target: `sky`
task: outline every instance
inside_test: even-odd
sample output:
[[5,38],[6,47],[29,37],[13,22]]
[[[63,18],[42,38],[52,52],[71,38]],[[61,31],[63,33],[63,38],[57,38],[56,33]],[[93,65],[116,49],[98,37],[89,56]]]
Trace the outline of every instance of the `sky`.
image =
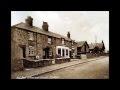
[[33,25],[38,27],[42,28],[42,25],[43,21],[48,22],[49,26],[49,31],[51,31],[55,33],[61,34],[62,35],[67,36],[67,32],[69,31],[71,35],[71,38],[76,41],[86,41],[90,44],[91,43],[96,43],[94,42],[100,43],[103,39],[105,46],[106,50],[109,50],[109,11],[11,11],[11,26],[17,24],[21,22],[25,22],[25,18],[26,20],[27,16],[31,16],[33,19]]

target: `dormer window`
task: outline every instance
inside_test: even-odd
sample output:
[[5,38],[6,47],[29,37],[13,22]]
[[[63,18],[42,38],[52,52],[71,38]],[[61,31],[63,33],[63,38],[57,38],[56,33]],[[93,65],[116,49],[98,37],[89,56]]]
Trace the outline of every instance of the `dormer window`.
[[48,37],[48,44],[51,44],[52,42],[52,41],[51,37]]
[[34,40],[33,33],[32,32],[28,32],[28,36],[29,40]]

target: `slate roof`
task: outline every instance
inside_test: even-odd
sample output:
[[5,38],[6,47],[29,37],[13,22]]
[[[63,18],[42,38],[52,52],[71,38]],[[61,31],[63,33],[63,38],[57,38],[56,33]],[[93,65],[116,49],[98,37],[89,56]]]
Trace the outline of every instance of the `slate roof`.
[[98,46],[101,50],[103,46],[103,43],[96,43],[97,47]]
[[89,49],[94,49],[97,45],[101,50],[104,44],[102,43],[92,43],[90,44],[89,45]]
[[11,27],[15,27],[19,28],[30,31],[35,32],[46,35],[58,38],[64,38],[65,40],[72,41],[72,39],[70,38],[68,38],[62,35],[55,33],[54,33],[50,31],[46,31],[38,27],[33,26],[31,27],[26,25],[25,23],[21,22],[21,23],[14,25]]
[[78,43],[77,41],[77,46],[80,47],[81,47],[85,44],[83,43],[88,43],[85,41],[79,41]]
[[94,49],[95,47],[95,46],[92,42],[91,44],[87,44],[89,45],[89,49]]

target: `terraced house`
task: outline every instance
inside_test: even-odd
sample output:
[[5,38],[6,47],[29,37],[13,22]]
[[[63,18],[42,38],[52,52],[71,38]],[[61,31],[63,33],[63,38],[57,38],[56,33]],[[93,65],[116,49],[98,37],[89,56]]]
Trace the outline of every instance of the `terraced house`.
[[103,54],[105,49],[104,43],[102,40],[102,43],[97,43],[93,45],[87,43],[87,41],[82,41],[76,42],[76,41],[71,39],[70,34],[70,32],[68,32],[66,36],[61,35],[56,33],[54,33],[49,30],[49,26],[48,23],[43,21],[42,28],[38,27],[35,27],[33,24],[33,18],[30,16],[29,16],[25,19],[25,23],[21,22],[11,27],[11,71],[15,71],[22,70],[27,67],[36,67],[49,65],[53,64],[53,60],[55,64],[56,63],[60,63],[63,62],[70,61],[71,58],[75,59],[78,58],[78,59],[94,56],[94,52],[96,54],[100,53],[101,55]]
[[23,59],[31,60],[42,59],[52,59],[56,57],[59,57],[70,58],[71,54],[72,43],[72,39],[70,37],[70,33],[67,34],[66,37],[59,34],[54,33],[50,31],[49,30],[49,26],[47,22],[43,22],[42,28],[37,27],[33,26],[33,18],[29,16],[25,19],[25,23],[22,22],[11,27],[11,70],[13,71],[22,70],[24,67],[23,63]]

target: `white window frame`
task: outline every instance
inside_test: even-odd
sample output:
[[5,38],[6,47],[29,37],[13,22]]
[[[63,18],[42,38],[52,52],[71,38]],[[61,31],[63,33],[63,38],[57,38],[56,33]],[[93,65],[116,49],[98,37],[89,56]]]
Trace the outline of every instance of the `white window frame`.
[[[61,56],[64,58],[70,58],[70,56],[69,51],[70,51],[69,47],[61,46],[56,46],[56,53],[58,56],[58,50],[61,49]],[[68,55],[66,55],[66,48],[68,51]],[[63,51],[62,51],[64,48],[64,57],[63,55]]]
[[29,49],[28,48],[29,56],[34,56],[35,55],[34,48],[33,46],[30,46],[28,47]]
[[62,39],[62,43],[64,46],[65,42],[65,39]]
[[48,37],[48,43],[51,44],[52,42],[52,38],[50,37]]
[[66,49],[66,56],[68,56],[68,49]]
[[[58,54],[61,56],[61,48],[58,48],[57,53]],[[60,54],[59,52],[60,49]]]
[[33,33],[32,32],[28,32],[29,40],[34,40]]

